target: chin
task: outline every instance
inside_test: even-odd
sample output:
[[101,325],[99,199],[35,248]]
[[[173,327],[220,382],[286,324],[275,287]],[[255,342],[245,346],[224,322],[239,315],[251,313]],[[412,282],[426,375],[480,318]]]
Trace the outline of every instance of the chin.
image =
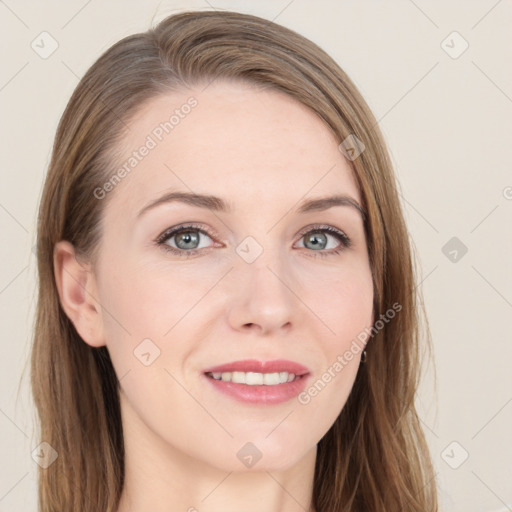
[[[313,449],[316,450],[316,445],[310,446],[305,446],[303,442],[293,443],[274,432],[267,439],[268,432],[259,435],[245,438],[246,440],[241,441],[239,436],[231,442],[229,447],[222,451],[223,455],[216,462],[216,466],[226,471],[245,472],[254,472],[267,471],[271,472],[288,470],[296,464]],[[231,457],[225,457],[230,451],[234,455]]]

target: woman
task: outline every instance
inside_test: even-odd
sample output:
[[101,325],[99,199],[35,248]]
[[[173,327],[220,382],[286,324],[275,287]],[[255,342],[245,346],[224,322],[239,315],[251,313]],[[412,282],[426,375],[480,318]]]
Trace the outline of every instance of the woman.
[[40,206],[37,249],[40,284],[32,360],[32,385],[47,461],[39,471],[40,511],[245,510],[288,511],[437,511],[435,477],[414,402],[420,372],[418,312],[411,252],[389,157],[372,113],[350,79],[324,51],[297,33],[258,17],[231,12],[188,12],[168,17],[148,32],[127,37],[107,50],[84,76],[74,92],[59,125]]

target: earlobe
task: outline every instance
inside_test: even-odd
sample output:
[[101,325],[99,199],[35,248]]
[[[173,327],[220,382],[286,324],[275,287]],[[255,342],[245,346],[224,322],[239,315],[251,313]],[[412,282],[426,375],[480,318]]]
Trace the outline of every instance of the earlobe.
[[81,338],[88,344],[94,347],[99,347],[105,345],[103,333],[103,327],[101,311],[101,306],[98,301],[95,277],[89,266],[79,262],[76,257],[75,249],[69,241],[61,241],[55,244],[53,258],[56,283],[62,308],[75,327]]

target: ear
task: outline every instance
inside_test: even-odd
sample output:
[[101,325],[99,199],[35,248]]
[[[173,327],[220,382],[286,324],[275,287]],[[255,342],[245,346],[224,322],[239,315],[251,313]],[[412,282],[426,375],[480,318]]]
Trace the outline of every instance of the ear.
[[101,305],[98,301],[97,289],[95,276],[90,267],[78,261],[75,254],[75,250],[72,244],[66,241],[60,241],[54,245],[53,259],[56,283],[62,308],[73,324],[78,333],[84,342],[93,347],[99,347],[105,345]]

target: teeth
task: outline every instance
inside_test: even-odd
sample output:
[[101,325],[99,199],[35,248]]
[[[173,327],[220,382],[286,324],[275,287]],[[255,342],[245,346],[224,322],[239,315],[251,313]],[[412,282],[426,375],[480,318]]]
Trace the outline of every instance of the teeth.
[[262,375],[264,385],[275,385],[280,383],[280,373],[268,373],[270,374],[266,374]]
[[246,374],[243,372],[233,372],[230,380],[237,383],[246,383]]
[[216,380],[221,380],[225,382],[231,382],[249,385],[276,385],[293,381],[296,377],[295,374],[286,372],[272,373],[240,372],[235,371],[235,372],[209,373],[209,375]]

